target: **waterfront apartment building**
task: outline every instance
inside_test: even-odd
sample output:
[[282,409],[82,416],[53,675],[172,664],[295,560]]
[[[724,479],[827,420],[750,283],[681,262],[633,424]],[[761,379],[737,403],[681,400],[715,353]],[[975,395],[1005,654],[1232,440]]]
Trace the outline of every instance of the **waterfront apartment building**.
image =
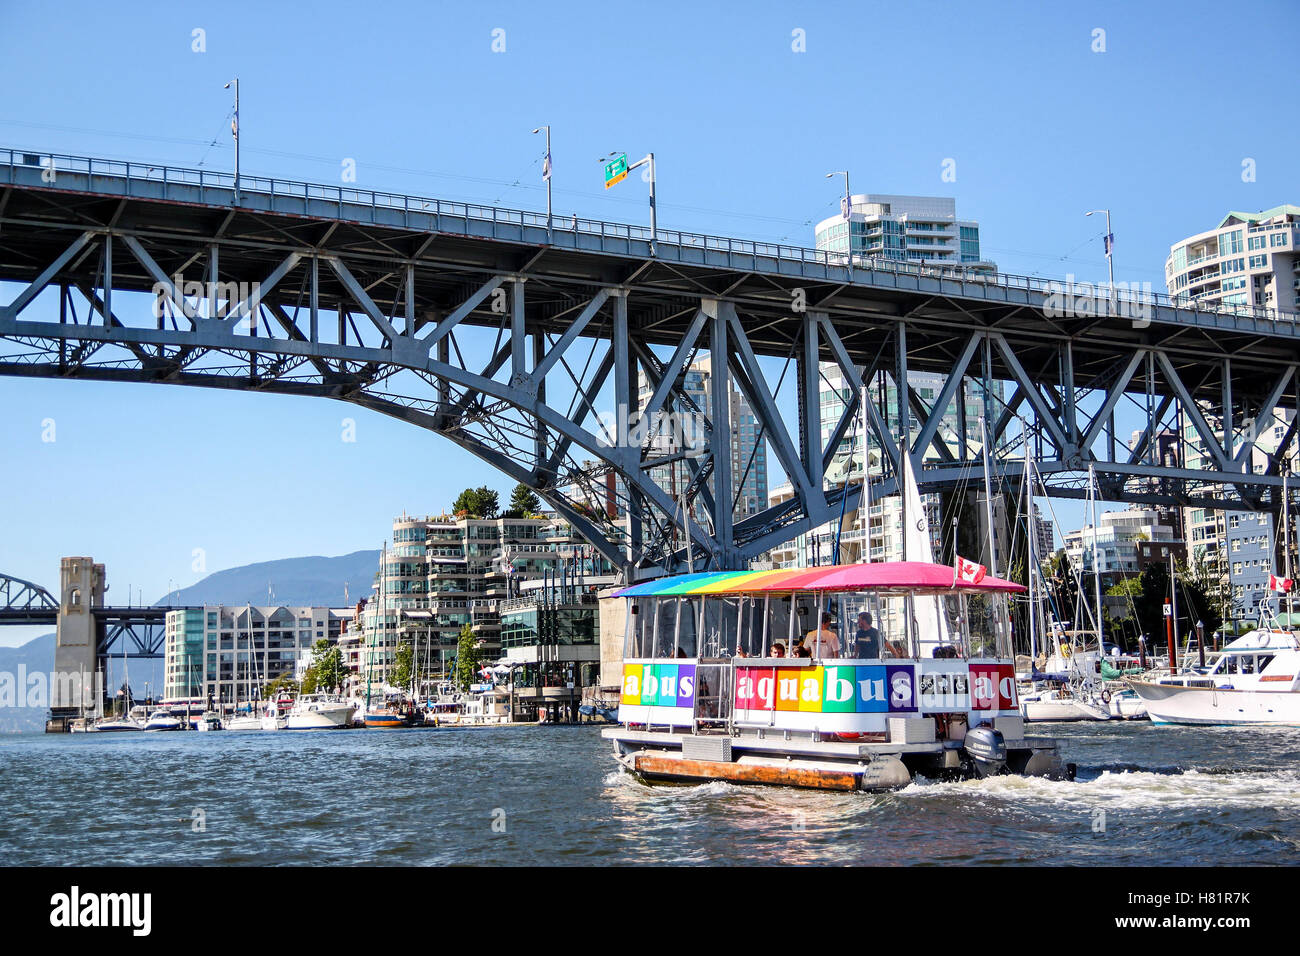
[[576,535],[567,523],[555,516],[476,518],[448,515],[419,517],[403,515],[393,520],[393,542],[375,578],[374,593],[358,612],[360,631],[350,631],[346,655],[355,662],[358,682],[377,685],[387,682],[399,642],[412,644],[417,671],[430,677],[447,674],[454,665],[460,633],[465,624],[471,625],[481,660],[495,660],[502,650],[500,607],[502,602],[519,594],[525,581],[568,577],[579,581],[612,573],[609,563]]
[[1140,573],[1138,542],[1175,542],[1179,541],[1173,527],[1161,523],[1160,513],[1153,509],[1135,506],[1127,509],[1107,512],[1100,515],[1097,526],[1087,525],[1064,535],[1064,548],[1073,570],[1092,575],[1094,567],[1094,547],[1097,559],[1096,565],[1102,575],[1112,583],[1120,578]]
[[1300,313],[1300,257],[1297,253],[1297,244],[1300,240],[1300,206],[1285,204],[1255,213],[1232,211],[1214,229],[1183,239],[1173,245],[1165,266],[1167,290],[1172,297],[1183,303],[1205,302],[1217,305],[1237,305]]
[[166,614],[164,703],[179,703],[187,700],[229,705],[260,699],[262,687],[279,676],[293,677],[317,640],[324,639],[336,644],[352,610],[321,607],[222,605],[172,610]]
[[994,273],[997,266],[981,257],[978,221],[958,219],[953,198],[878,194],[854,194],[848,204],[842,199],[840,214],[818,222],[815,228],[816,247],[820,250],[909,263],[954,266]]

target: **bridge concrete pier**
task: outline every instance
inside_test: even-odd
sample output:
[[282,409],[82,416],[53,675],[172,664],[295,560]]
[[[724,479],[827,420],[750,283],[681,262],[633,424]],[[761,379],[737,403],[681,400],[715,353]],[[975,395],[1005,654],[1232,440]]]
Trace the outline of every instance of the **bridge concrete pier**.
[[51,714],[46,726],[46,732],[65,732],[69,721],[83,712],[85,689],[96,686],[94,678],[103,626],[95,612],[103,607],[104,594],[107,589],[104,564],[95,562],[93,557],[62,557],[60,569],[60,586],[54,670],[57,675],[79,675],[79,680],[55,680],[51,682]]

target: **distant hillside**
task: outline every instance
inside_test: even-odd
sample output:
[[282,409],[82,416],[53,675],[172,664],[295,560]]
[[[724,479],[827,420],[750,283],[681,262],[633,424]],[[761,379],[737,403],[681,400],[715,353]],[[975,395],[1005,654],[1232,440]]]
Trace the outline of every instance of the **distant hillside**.
[[[25,665],[27,674],[48,673],[53,666],[55,641],[55,633],[51,633],[37,637],[18,647],[0,647],[0,674],[12,675],[16,694],[22,694],[25,689],[17,685],[20,665]],[[12,733],[43,730],[47,713],[46,708],[35,708],[0,706],[0,733]]]
[[[213,573],[194,585],[180,590],[170,598],[170,603],[194,606],[224,604],[282,605],[342,607],[370,595],[380,556],[379,550],[364,550],[337,557],[316,556],[281,559],[242,566]],[[160,605],[169,603],[165,597],[156,603]]]

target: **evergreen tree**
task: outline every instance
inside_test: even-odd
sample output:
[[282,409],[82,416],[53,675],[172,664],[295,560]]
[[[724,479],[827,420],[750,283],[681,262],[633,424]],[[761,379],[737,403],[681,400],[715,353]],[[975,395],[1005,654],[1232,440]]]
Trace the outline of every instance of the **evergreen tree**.
[[461,629],[458,640],[455,670],[455,678],[456,686],[462,691],[466,691],[476,678],[478,665],[478,652],[471,624],[467,623]]
[[512,493],[508,516],[524,518],[537,514],[541,509],[541,500],[534,492],[523,483],[518,483]]

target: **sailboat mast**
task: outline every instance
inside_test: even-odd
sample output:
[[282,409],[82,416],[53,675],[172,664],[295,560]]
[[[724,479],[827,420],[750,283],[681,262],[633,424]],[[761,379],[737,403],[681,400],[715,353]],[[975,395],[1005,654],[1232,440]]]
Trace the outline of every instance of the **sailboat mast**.
[[1094,464],[1089,464],[1089,493],[1091,500],[1092,530],[1092,560],[1094,576],[1094,590],[1096,621],[1098,632],[1098,649],[1100,657],[1104,657],[1102,617],[1102,604],[1100,582],[1100,555],[1098,545],[1099,529],[1097,511],[1097,496],[1098,488]]
[[1028,538],[1027,545],[1027,578],[1029,605],[1028,610],[1029,645],[1031,662],[1037,658],[1036,641],[1036,631],[1037,623],[1036,606],[1037,600],[1034,585],[1034,578],[1037,565],[1036,548],[1036,525],[1033,515],[1033,477],[1032,454],[1027,431],[1025,437],[1025,518]]
[[[1283,508],[1283,529],[1284,575],[1289,581],[1292,575],[1291,562],[1291,527],[1289,513],[1289,492],[1287,480],[1290,468],[1290,461],[1285,461],[1282,470]],[[1292,625],[1293,604],[1292,591],[1287,589],[1286,596],[1288,614],[1287,627]]]
[[993,577],[1000,577],[996,549],[996,542],[993,516],[991,470],[990,466],[988,434],[985,420],[982,415],[979,419],[981,431],[982,454],[985,489],[985,506],[990,560],[989,569]]

